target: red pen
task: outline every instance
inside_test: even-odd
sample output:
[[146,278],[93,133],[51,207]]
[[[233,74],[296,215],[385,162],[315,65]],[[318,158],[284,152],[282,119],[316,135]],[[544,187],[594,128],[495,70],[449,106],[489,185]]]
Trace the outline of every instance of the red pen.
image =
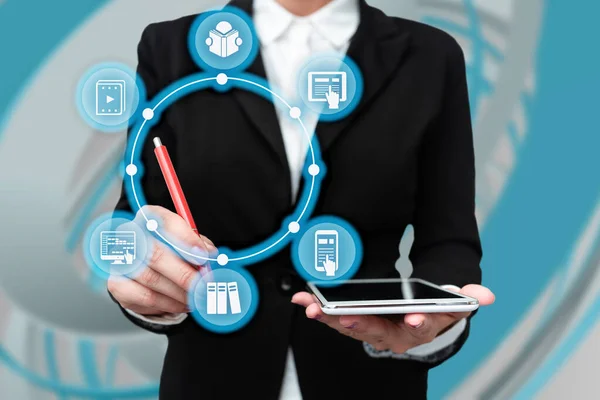
[[[194,231],[200,236],[180,183],[168,152],[166,146],[163,145],[159,137],[155,137],[153,140],[155,147],[154,151],[171,197],[176,209],[178,215],[182,217],[190,227]],[[205,266],[209,266],[208,261]]]

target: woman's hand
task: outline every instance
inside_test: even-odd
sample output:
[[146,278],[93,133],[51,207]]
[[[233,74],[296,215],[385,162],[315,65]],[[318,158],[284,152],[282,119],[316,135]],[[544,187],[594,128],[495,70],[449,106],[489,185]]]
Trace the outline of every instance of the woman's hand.
[[[307,317],[321,322],[343,334],[372,345],[377,351],[389,350],[397,354],[401,354],[414,347],[430,342],[461,319],[469,316],[470,312],[457,313],[407,314],[397,322],[389,319],[376,316],[353,315],[343,316],[331,316],[323,313],[317,301],[310,293],[300,292],[293,295],[292,302],[305,307]],[[461,288],[460,293],[477,299],[482,307],[494,303],[495,295],[488,289],[480,285],[471,284]]]
[[[122,307],[142,315],[155,316],[167,313],[183,313],[188,312],[187,301],[187,293],[198,271],[198,266],[188,263],[163,243],[153,240],[151,244],[152,254],[146,267],[132,278],[122,276],[110,278],[107,286],[109,291]],[[180,216],[162,207],[146,206],[143,211],[148,216],[152,215],[160,218],[165,232],[171,240],[183,243],[207,255],[216,251],[214,244],[206,237],[197,235]],[[139,212],[135,220],[143,220]]]

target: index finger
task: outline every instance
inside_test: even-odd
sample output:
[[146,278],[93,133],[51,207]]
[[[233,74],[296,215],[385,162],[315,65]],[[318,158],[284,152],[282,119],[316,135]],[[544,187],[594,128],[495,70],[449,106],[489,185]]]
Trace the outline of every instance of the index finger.
[[198,271],[195,267],[184,261],[179,255],[174,252],[164,244],[157,241],[155,241],[151,259],[147,266],[162,275],[184,290],[189,291],[191,286],[197,275]]
[[166,236],[169,241],[177,243],[182,243],[186,246],[193,247],[197,247],[208,253],[214,252],[216,249],[211,241],[207,240],[189,227],[183,218],[177,214],[165,208],[157,206],[150,206],[148,205],[141,208],[136,217],[139,223],[145,223],[139,219],[146,220],[143,217],[156,219],[163,231],[163,235]]

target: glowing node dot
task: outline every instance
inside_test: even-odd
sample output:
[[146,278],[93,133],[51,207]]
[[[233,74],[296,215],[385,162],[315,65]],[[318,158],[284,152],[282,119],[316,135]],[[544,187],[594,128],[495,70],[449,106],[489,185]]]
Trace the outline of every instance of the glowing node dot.
[[298,119],[301,115],[301,110],[297,107],[292,107],[289,113],[291,118],[296,119]]
[[158,228],[158,222],[155,220],[149,220],[146,225],[146,226],[148,230],[153,232],[157,230]]
[[228,256],[224,254],[220,254],[217,258],[217,263],[222,266],[225,266],[228,262],[229,261]]
[[148,108],[146,108],[145,110],[144,108],[142,115],[145,120],[149,120],[153,119],[154,115],[154,111],[152,109]]
[[129,164],[128,166],[127,164],[126,171],[127,175],[132,176],[136,175],[138,171],[137,166],[133,164]]
[[317,164],[313,164],[309,166],[308,171],[311,176],[315,176],[319,174],[320,172],[320,168]]
[[224,73],[219,73],[216,78],[217,83],[220,85],[224,85],[227,83],[228,79],[227,75]]
[[300,226],[298,222],[294,221],[289,223],[288,228],[291,233],[295,233],[299,232],[300,228]]

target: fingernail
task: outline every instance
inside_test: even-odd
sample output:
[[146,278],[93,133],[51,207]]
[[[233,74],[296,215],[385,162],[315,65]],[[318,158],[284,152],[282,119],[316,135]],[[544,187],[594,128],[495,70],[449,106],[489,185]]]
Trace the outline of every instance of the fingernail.
[[207,241],[203,241],[204,245],[205,245],[207,250],[210,252],[211,252],[217,249],[216,248],[214,245]]
[[423,322],[420,322],[420,323],[416,325],[410,324],[408,324],[412,327],[410,328],[416,329],[420,328],[423,324]]
[[358,324],[359,323],[355,322],[353,323],[349,326],[344,327],[347,329],[355,329]]

